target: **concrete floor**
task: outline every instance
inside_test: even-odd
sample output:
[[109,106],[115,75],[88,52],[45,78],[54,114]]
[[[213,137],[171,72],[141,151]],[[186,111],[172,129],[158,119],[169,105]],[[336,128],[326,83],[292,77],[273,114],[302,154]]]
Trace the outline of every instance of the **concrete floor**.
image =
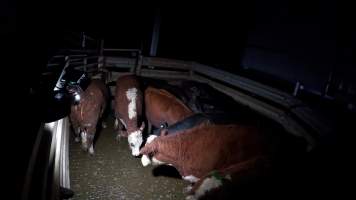
[[75,143],[73,137],[70,140],[70,170],[71,188],[75,193],[73,200],[84,199],[117,199],[115,200],[128,199],[132,200],[139,199],[151,200],[166,199],[172,200],[179,199],[184,199],[183,188],[189,184],[179,178],[167,176],[153,175],[157,173],[162,174],[159,169],[166,169],[165,171],[171,175],[177,172],[171,168],[159,168],[151,166],[145,167],[141,166],[140,158],[136,158],[131,155],[126,138],[118,142],[115,139],[115,134],[113,128],[113,120],[107,121],[108,128],[102,130],[96,143],[95,150],[95,155],[92,157],[82,150],[79,143]]

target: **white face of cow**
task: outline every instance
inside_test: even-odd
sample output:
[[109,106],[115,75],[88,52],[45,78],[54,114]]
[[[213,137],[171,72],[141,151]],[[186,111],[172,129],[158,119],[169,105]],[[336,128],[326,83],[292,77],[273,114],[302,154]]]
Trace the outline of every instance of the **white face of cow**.
[[138,156],[139,154],[140,147],[143,141],[142,135],[142,131],[140,130],[138,130],[133,132],[128,135],[128,142],[133,156]]
[[129,133],[128,138],[128,142],[133,156],[138,156],[140,153],[140,146],[142,145],[143,141],[142,133],[145,127],[145,123],[143,122],[141,126],[138,130],[131,133]]

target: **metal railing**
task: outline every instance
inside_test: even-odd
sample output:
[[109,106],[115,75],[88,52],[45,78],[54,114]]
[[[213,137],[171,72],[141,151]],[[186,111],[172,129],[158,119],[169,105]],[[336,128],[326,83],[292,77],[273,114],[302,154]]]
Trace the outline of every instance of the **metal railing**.
[[[60,187],[66,188],[70,188],[69,169],[69,140],[70,126],[68,117],[65,117],[54,122],[42,124],[37,136],[28,166],[21,198],[22,200],[26,200],[35,198],[41,200],[46,200],[50,199],[55,200],[60,200]],[[48,143],[49,149],[43,149],[43,147],[39,153],[41,147],[44,143]],[[35,184],[36,179],[42,179],[41,184]],[[35,172],[35,166],[42,170]],[[39,158],[38,154],[42,154],[42,158]]]

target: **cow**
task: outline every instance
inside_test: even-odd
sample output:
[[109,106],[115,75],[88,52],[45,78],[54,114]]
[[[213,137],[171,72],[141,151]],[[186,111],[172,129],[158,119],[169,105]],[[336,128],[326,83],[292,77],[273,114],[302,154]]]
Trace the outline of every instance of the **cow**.
[[187,106],[172,94],[163,89],[159,89],[149,86],[145,91],[145,110],[146,116],[148,123],[148,132],[150,133],[153,126],[157,128],[163,127],[161,126],[165,124],[169,126],[184,119],[185,118],[192,115],[193,113]]
[[83,91],[77,86],[68,86],[67,88],[68,92],[73,94],[74,97],[78,103],[72,105],[71,108],[70,118],[76,136],[75,141],[79,142],[81,137],[82,150],[89,152],[90,156],[94,154],[94,150],[93,143],[98,123],[101,119],[105,111],[107,105],[108,97],[108,90],[106,86],[102,81],[97,79],[93,79],[85,91]]
[[144,167],[150,164],[158,165],[165,164],[175,167],[181,175],[183,179],[195,184],[189,193],[189,198],[199,198],[209,191],[221,186],[220,180],[213,177],[209,177],[209,174],[214,171],[218,171],[222,173],[224,178],[229,179],[232,175],[254,167],[258,163],[265,163],[260,160],[267,160],[265,145],[261,132],[258,127],[250,125],[236,124],[213,124],[205,121],[201,121],[194,127],[177,131],[173,134],[169,134],[169,128],[160,136],[152,135],[148,138],[146,143],[139,153],[143,155],[141,161]]
[[[115,102],[115,116],[116,118],[115,123],[115,127],[118,127],[119,131],[117,138],[123,137],[127,137],[130,148],[133,156],[139,156],[139,150],[143,142],[143,131],[145,127],[145,124],[142,120],[142,111],[143,97],[138,78],[132,74],[124,75],[118,78],[116,83]],[[123,130],[125,127],[126,131]]]

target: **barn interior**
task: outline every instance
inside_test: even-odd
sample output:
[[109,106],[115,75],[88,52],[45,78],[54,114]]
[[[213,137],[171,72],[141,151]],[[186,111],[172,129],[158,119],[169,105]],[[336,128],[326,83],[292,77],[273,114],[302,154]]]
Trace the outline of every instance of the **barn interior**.
[[[337,9],[336,0],[311,2],[274,0],[268,1],[238,1],[232,5],[207,3],[196,5],[183,3],[166,5],[115,3],[117,4],[71,5],[60,3],[39,6],[9,3],[1,7],[6,16],[6,23],[2,32],[9,51],[21,47],[14,58],[20,67],[15,69],[17,76],[15,101],[20,101],[20,111],[27,131],[17,130],[13,140],[19,147],[9,159],[15,166],[15,199],[79,199],[183,199],[187,196],[183,191],[188,185],[172,166],[142,166],[140,159],[131,155],[127,140],[116,141],[115,117],[113,105],[116,79],[126,73],[135,73],[143,84],[163,88],[180,98],[180,91],[190,94],[198,90],[198,112],[222,114],[236,123],[257,123],[264,129],[271,144],[276,144],[276,166],[271,175],[260,179],[243,180],[241,184],[226,187],[216,196],[208,196],[203,199],[230,199],[260,197],[288,198],[292,196],[302,198],[312,197],[319,198],[332,195],[342,196],[349,186],[345,180],[350,177],[352,143],[356,110],[356,72],[353,55],[355,41],[353,32],[336,22]],[[107,124],[106,128],[99,129],[96,135],[94,156],[90,156],[75,143],[69,115],[70,111],[70,102],[54,89],[60,82],[63,73],[76,80],[84,73],[90,79],[97,77],[103,79],[110,91],[110,102],[108,111],[103,119]],[[343,37],[337,38],[341,30]],[[17,45],[11,44],[13,37]],[[188,94],[182,101],[190,99]]]

